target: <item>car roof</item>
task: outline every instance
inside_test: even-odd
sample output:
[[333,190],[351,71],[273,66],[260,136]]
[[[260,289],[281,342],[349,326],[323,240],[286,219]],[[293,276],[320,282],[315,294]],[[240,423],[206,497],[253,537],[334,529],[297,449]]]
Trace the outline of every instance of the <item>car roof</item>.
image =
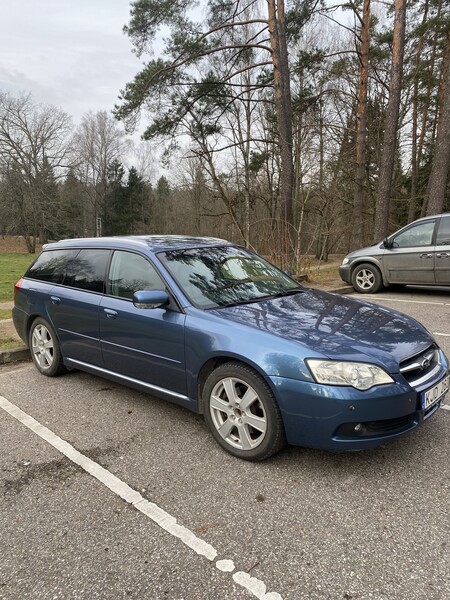
[[44,250],[68,248],[121,248],[148,249],[152,252],[158,252],[181,249],[233,245],[232,242],[217,238],[209,237],[174,235],[132,235],[128,236],[120,236],[66,239],[55,242],[49,243],[43,246]]
[[450,212],[446,212],[446,213],[427,215],[423,217],[417,219],[409,223],[401,228],[402,229],[409,226],[410,225],[415,224],[420,222],[438,218],[445,216],[449,216]]

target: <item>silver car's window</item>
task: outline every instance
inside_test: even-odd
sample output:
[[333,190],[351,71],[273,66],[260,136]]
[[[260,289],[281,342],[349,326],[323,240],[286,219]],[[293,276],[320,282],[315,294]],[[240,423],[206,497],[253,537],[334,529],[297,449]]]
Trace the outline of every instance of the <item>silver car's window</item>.
[[450,216],[445,216],[441,218],[437,235],[436,245],[440,246],[445,245],[450,245]]
[[433,234],[435,223],[434,219],[433,221],[429,221],[415,225],[400,233],[393,238],[393,248],[399,248],[427,246],[432,245]]
[[140,290],[160,290],[166,287],[163,281],[155,269],[146,258],[135,253],[123,251],[115,251],[110,266],[108,282],[108,294],[128,299],[132,299],[134,292]]

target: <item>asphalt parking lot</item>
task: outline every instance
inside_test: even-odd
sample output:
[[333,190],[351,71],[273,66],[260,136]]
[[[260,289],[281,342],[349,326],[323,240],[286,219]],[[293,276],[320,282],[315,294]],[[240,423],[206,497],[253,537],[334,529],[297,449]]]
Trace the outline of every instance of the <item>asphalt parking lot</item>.
[[[400,440],[374,450],[355,453],[332,453],[291,447],[264,463],[246,463],[224,453],[208,434],[202,418],[173,405],[78,371],[53,380],[43,377],[28,363],[0,367],[0,445],[1,467],[0,520],[0,598],[9,600],[84,599],[218,600],[257,598],[263,600],[392,600],[441,600],[450,598],[450,527],[449,504],[450,482],[450,401],[420,428]],[[366,297],[371,301],[408,313],[424,323],[450,358],[450,291],[404,288]]]

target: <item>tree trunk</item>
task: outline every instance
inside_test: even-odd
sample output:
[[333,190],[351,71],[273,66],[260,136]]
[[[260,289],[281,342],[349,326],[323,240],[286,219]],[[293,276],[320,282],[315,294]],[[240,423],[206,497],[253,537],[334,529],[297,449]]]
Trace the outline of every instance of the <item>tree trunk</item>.
[[292,238],[293,228],[293,193],[294,185],[292,117],[292,112],[285,25],[284,0],[268,0],[269,33],[271,46],[274,75],[274,84],[275,104],[277,117],[281,164],[280,184],[281,204],[281,261],[283,267],[289,268],[294,259]]
[[450,162],[450,31],[447,36],[446,52],[443,67],[442,103],[438,123],[436,141],[430,176],[427,189],[428,204],[427,213],[429,215],[441,213],[443,210],[448,178]]
[[405,37],[406,13],[406,0],[395,0],[395,12],[393,46],[393,53],[389,91],[389,99],[384,126],[383,145],[381,159],[375,220],[374,242],[383,238],[388,234],[389,212],[393,173],[394,168],[401,90],[403,71],[403,61]]
[[[421,149],[418,143],[418,126],[419,104],[419,67],[425,39],[423,34],[419,37],[415,58],[415,74],[413,90],[412,109],[412,139],[411,178],[411,189],[408,214],[408,223],[414,221],[417,208],[418,184],[418,178],[421,159]],[[422,27],[427,23],[429,2],[426,0],[424,7],[422,22]]]
[[353,237],[353,247],[356,248],[363,246],[363,217],[365,190],[366,168],[366,140],[367,118],[367,107],[369,63],[369,40],[370,6],[371,0],[364,0],[361,24],[361,45],[359,55],[360,64],[359,79],[357,113],[356,150],[356,172],[354,188]]

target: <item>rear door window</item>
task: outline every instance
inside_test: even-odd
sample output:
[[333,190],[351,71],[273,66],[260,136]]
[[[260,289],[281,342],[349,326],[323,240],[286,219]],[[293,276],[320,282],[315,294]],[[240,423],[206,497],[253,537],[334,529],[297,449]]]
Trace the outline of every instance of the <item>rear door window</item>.
[[62,283],[66,286],[93,292],[104,293],[106,270],[110,254],[110,250],[98,249],[82,249],[68,264],[65,278]]
[[436,246],[446,246],[450,245],[450,216],[445,216],[441,218],[437,235]]
[[71,249],[69,250],[54,250],[44,251],[31,266],[26,273],[25,277],[45,282],[56,284],[62,283],[69,261],[73,259],[79,251],[78,249]]
[[132,299],[135,291],[142,290],[162,290],[166,288],[166,285],[154,267],[147,259],[140,255],[131,252],[123,251],[115,251],[110,266],[108,282],[108,294],[127,299]]

